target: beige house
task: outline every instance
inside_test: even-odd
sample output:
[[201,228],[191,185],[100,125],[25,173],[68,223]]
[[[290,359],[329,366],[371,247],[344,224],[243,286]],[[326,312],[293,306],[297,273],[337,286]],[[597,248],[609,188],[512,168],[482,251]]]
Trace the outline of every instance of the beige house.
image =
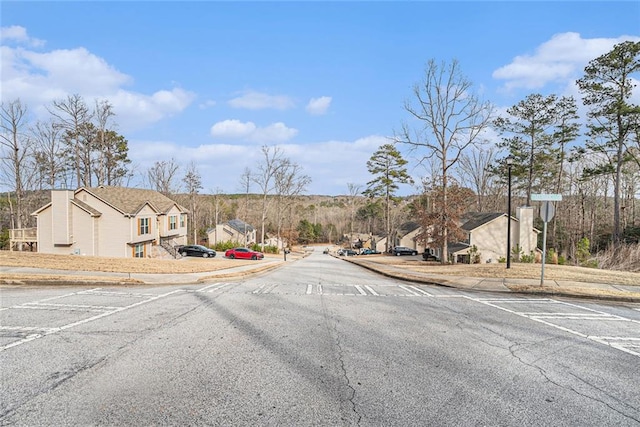
[[[507,224],[508,218],[505,213],[485,213],[471,215],[461,228],[467,232],[468,237],[466,241],[452,245],[450,252],[455,262],[468,262],[469,252],[474,245],[477,249],[480,263],[498,262],[500,258],[507,258]],[[511,248],[519,247],[522,254],[528,255],[537,253],[538,230],[533,226],[534,215],[532,207],[521,207],[516,209],[516,218],[511,217]]]
[[[467,234],[465,241],[449,243],[448,248],[449,255],[453,258],[454,262],[469,262],[470,250],[475,245],[481,263],[490,262],[497,262],[501,258],[506,258],[507,252],[507,225],[508,217],[506,213],[477,213],[468,215],[461,227]],[[533,207],[521,207],[516,209],[516,217],[511,217],[511,246],[520,248],[522,254],[527,255],[537,252],[538,230],[533,227]],[[441,249],[422,245],[416,241],[416,235],[422,230],[417,223],[407,222],[400,227],[392,246],[405,246],[416,250],[420,253],[428,251],[433,255],[441,259]]]
[[247,246],[256,243],[256,231],[254,227],[239,219],[234,219],[222,224],[218,224],[213,228],[207,229],[207,236],[209,244],[214,246],[221,242],[237,242]]
[[175,254],[174,246],[186,243],[188,210],[157,191],[143,189],[101,186],[90,188],[80,188],[76,190],[51,190],[51,202],[32,213],[37,218],[37,241],[38,251],[43,253],[70,254],[111,257],[161,257]]

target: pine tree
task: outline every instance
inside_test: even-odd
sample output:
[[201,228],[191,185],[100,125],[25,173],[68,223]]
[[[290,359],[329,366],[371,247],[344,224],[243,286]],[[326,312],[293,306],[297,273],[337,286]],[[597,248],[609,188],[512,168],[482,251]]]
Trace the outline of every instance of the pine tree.
[[414,182],[409,175],[405,166],[408,162],[403,157],[393,144],[384,144],[373,154],[367,164],[367,168],[370,174],[375,178],[367,183],[367,188],[362,194],[371,198],[383,198],[385,206],[385,230],[387,237],[386,249],[388,252],[390,243],[391,231],[391,221],[390,217],[391,205],[397,201],[395,194],[399,188],[399,184],[410,184]]

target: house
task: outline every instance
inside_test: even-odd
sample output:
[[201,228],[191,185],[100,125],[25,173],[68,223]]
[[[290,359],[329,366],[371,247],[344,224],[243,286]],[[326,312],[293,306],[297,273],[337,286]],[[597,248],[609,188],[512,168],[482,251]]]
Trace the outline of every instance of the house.
[[37,241],[38,251],[43,253],[66,254],[112,257],[162,257],[175,253],[174,246],[186,243],[188,211],[174,201],[154,190],[119,187],[101,186],[74,190],[51,190],[51,201],[33,213],[37,221]]
[[455,262],[469,262],[469,252],[474,245],[477,250],[480,263],[498,262],[500,258],[507,258],[507,221],[511,220],[511,243],[512,249],[518,246],[522,254],[528,255],[537,252],[538,231],[533,225],[534,216],[532,207],[521,207],[516,209],[516,217],[508,217],[506,213],[492,213],[470,214],[465,223],[461,227],[467,234],[467,240],[450,245],[449,252]]
[[414,249],[420,253],[424,251],[424,245],[419,244],[416,239],[416,237],[422,230],[421,226],[416,222],[411,221],[401,224],[396,232],[394,240],[392,238],[393,244],[388,248],[391,249],[396,246],[400,246],[407,247],[411,249]]
[[210,245],[214,246],[221,242],[237,242],[247,246],[254,244],[257,240],[256,239],[257,235],[254,227],[239,219],[234,219],[222,224],[218,224],[214,227],[207,230],[207,237]]
[[[521,207],[516,210],[516,217],[508,217],[506,213],[475,213],[466,215],[461,227],[467,234],[467,238],[460,242],[449,242],[448,247],[448,255],[456,262],[469,262],[471,248],[475,245],[480,263],[491,262],[498,262],[500,258],[506,258],[507,252],[507,221],[511,220],[511,248],[518,246],[523,254],[528,255],[537,251],[538,230],[534,228],[533,223],[534,216],[532,207]],[[421,252],[427,251],[433,255],[441,259],[441,248],[426,247],[416,242],[416,236],[421,230],[419,224],[411,222],[406,222],[398,229],[393,246],[405,246]]]
[[275,247],[281,250],[287,247],[288,245],[287,239],[285,239],[281,237],[273,236],[275,237],[269,237],[265,239],[265,245]]

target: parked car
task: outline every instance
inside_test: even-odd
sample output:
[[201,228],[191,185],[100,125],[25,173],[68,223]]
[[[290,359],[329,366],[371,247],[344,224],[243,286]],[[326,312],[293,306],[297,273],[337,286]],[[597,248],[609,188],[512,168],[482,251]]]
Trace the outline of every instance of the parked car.
[[176,248],[178,252],[182,257],[191,256],[202,257],[206,258],[211,256],[212,258],[216,256],[216,251],[201,245],[183,245]]
[[357,254],[357,252],[355,250],[351,249],[346,249],[343,251],[345,256],[356,256]]
[[381,254],[381,252],[370,249],[362,249],[360,253],[360,255],[368,255],[377,254]]
[[397,256],[406,255],[416,255],[419,253],[414,249],[409,248],[407,247],[401,246],[397,246],[393,248],[392,253],[392,254]]
[[242,248],[236,248],[230,249],[225,252],[225,257],[232,259],[250,259],[254,260],[263,259],[264,255],[262,252],[254,251],[248,248]]
[[440,258],[434,254],[429,251],[425,251],[422,255],[423,260],[427,261],[431,260],[436,261],[440,261]]

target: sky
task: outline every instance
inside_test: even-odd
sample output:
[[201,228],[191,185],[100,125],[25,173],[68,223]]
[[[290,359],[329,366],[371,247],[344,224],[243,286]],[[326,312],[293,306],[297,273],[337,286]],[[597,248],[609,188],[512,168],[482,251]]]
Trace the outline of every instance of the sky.
[[[129,141],[129,154],[135,173],[130,186],[144,186],[144,174],[156,161],[176,161],[184,172],[192,161],[202,177],[202,193],[243,193],[241,176],[247,167],[254,171],[263,159],[261,147],[276,145],[312,179],[306,194],[335,195],[348,194],[348,183],[364,187],[370,179],[365,162],[409,120],[404,104],[413,99],[412,87],[422,80],[428,60],[449,63],[456,59],[476,94],[502,112],[532,93],[580,96],[575,85],[588,62],[610,51],[615,44],[629,40],[640,41],[640,1],[469,1],[356,1],[217,2],[129,1],[45,2],[3,0],[0,4],[1,98],[4,103],[19,98],[28,108],[31,121],[47,119],[50,103],[78,93],[92,106],[96,100],[109,100],[116,114],[112,126]],[[418,162],[420,155],[400,147],[416,183],[428,172]],[[398,194],[414,194],[417,188],[403,185]],[[489,136],[489,144],[495,144],[497,136]]]

